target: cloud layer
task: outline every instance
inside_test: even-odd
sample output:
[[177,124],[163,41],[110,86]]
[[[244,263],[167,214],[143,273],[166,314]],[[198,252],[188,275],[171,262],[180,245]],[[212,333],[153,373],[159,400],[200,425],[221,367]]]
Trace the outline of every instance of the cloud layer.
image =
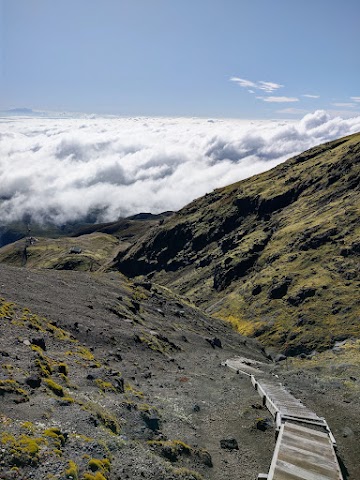
[[315,145],[338,137],[360,131],[360,116],[350,119],[334,118],[323,111],[318,111],[298,121],[259,121],[149,118],[90,118],[84,119],[0,118],[0,225],[29,216],[36,222],[53,222],[59,224],[83,219],[88,216],[97,221],[111,221],[123,216],[141,212],[157,213],[168,210],[177,210],[192,200],[214,189],[269,169],[290,157]]

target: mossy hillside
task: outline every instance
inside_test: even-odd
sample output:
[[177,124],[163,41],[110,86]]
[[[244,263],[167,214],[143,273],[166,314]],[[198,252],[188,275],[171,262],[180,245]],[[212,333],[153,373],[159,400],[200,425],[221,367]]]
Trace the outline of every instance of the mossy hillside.
[[264,343],[290,354],[327,349],[340,335],[359,337],[359,303],[355,300],[359,282],[358,260],[360,239],[359,221],[360,209],[359,175],[360,134],[356,134],[312,149],[267,172],[218,190],[192,202],[124,254],[120,254],[116,260],[117,267],[127,275],[150,275],[158,282],[166,285],[216,316],[230,321],[244,334],[256,336]]
[[[45,268],[72,269],[86,271],[92,271],[105,267],[108,261],[112,260],[115,254],[112,246],[116,247],[116,252],[124,250],[130,247],[136,239],[146,234],[151,229],[156,227],[172,214],[172,212],[166,212],[158,215],[144,214],[137,215],[114,222],[102,223],[70,223],[60,226],[49,224],[38,225],[33,223],[16,222],[0,227],[0,248],[0,261],[13,265],[22,266],[26,263],[28,267]],[[82,254],[78,255],[69,254],[71,247],[78,247],[82,249]],[[30,234],[33,242],[25,241]],[[28,247],[25,254],[25,246]]]
[[[29,268],[51,268],[63,270],[96,271],[113,257],[119,249],[119,241],[114,237],[110,235],[101,233],[94,233],[87,235],[83,235],[77,238],[65,237],[54,239],[39,237],[35,238],[32,244],[25,246],[26,241],[23,239],[0,249],[0,261],[14,265],[21,266],[25,265]],[[73,252],[72,249],[79,249],[80,253]]]

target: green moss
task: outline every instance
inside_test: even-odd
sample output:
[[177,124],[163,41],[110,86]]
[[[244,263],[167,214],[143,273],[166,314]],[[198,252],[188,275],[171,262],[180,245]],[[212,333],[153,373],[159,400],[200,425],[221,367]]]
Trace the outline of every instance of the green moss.
[[84,434],[74,433],[76,434],[71,434],[70,436],[75,439],[80,440],[84,442],[93,442],[94,440],[94,438],[83,435]]
[[10,364],[3,364],[2,367],[2,369],[6,370],[10,375],[11,373],[14,369],[14,366]]
[[144,331],[140,337],[139,335],[139,338],[140,342],[147,346],[147,347],[156,352],[158,352],[162,354],[166,354],[169,349],[169,345],[165,342],[153,335],[151,335],[145,332]]
[[39,358],[35,359],[35,365],[41,377],[49,377],[53,372],[52,373],[52,368],[49,362],[43,357],[41,359]]
[[[72,350],[67,350],[64,355],[70,356],[74,356],[79,358],[83,360],[92,361],[96,360],[95,359],[95,358],[91,351],[87,348],[83,346],[80,346]],[[98,362],[94,362],[94,366],[100,367],[102,365]]]
[[30,421],[26,421],[21,424],[21,427],[27,430],[31,433],[34,433],[35,429],[35,425],[31,422]]
[[59,428],[55,427],[52,427],[52,428],[45,430],[43,434],[46,438],[47,437],[54,439],[56,445],[59,449],[65,445],[65,437]]
[[5,299],[1,298],[0,301],[0,318],[6,319],[10,319],[9,320],[13,318],[15,314],[15,305],[14,303],[5,301]]
[[139,302],[143,300],[147,300],[149,298],[149,294],[144,292],[144,290],[137,287],[135,287],[133,294],[133,300]]
[[78,403],[80,406],[81,402],[77,402],[76,401],[74,398],[68,395],[65,395],[62,399],[61,401],[63,405],[64,404],[66,403],[69,404]]
[[85,347],[79,347],[77,350],[77,354],[82,358],[86,360],[90,360],[90,361],[94,360],[94,356],[91,352],[90,350]]
[[148,441],[148,444],[153,447],[162,455],[166,458],[173,462],[177,460],[179,456],[186,455],[190,455],[195,454],[195,450],[190,446],[183,442],[179,440],[172,440],[168,441]]
[[83,480],[107,480],[105,476],[101,473],[99,472],[97,472],[93,474],[91,473],[84,473],[83,478],[82,476]]
[[48,388],[56,395],[60,397],[64,397],[64,392],[63,387],[55,382],[54,380],[50,379],[44,379],[44,381]]
[[68,464],[68,467],[65,471],[65,475],[67,479],[78,480],[79,480],[79,468],[77,464],[74,461],[70,460]]
[[0,396],[4,396],[6,394],[15,394],[21,397],[22,397],[17,403],[21,402],[22,401],[28,401],[29,397],[27,391],[23,389],[17,381],[12,379],[6,379],[4,380],[0,380]]
[[90,402],[81,407],[85,410],[89,411],[94,414],[104,427],[111,431],[112,433],[116,434],[120,434],[120,424],[116,417],[109,412],[104,408],[98,404]]
[[56,326],[50,322],[47,322],[45,319],[46,323],[46,330],[54,335],[56,339],[63,341],[69,341],[77,344],[77,340],[71,338],[70,334],[61,328]]
[[102,473],[108,472],[110,469],[110,460],[106,458],[101,459],[91,458],[89,462],[89,466],[90,470],[94,472],[99,471]]
[[144,403],[140,403],[136,405],[136,408],[140,411],[149,413],[151,411],[155,411],[157,410],[156,407],[153,407],[148,404]]
[[100,389],[104,392],[109,391],[116,391],[116,387],[110,382],[106,381],[104,381],[101,379],[97,379],[96,378],[95,383],[98,387]]
[[0,441],[3,446],[8,450],[11,456],[11,464],[16,466],[35,465],[39,462],[39,454],[41,445],[45,444],[45,440],[39,436],[39,438],[25,435],[22,435],[17,439],[12,435],[8,433],[3,433],[0,437]]
[[144,397],[144,393],[141,391],[137,390],[129,383],[125,383],[125,392],[137,397],[137,398],[141,398],[140,399]]

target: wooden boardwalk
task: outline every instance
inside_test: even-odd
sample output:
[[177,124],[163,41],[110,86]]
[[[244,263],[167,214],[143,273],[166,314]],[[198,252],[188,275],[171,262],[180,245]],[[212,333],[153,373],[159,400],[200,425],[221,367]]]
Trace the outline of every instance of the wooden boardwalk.
[[322,432],[306,427],[301,426],[290,422],[285,422],[281,427],[277,440],[275,449],[267,480],[342,480],[341,472],[332,443],[327,433]]
[[323,417],[319,417],[316,413],[312,411],[290,393],[279,383],[275,383],[269,380],[263,380],[257,381],[253,375],[251,375],[251,380],[254,387],[262,398],[263,402],[275,419],[277,430],[279,430],[283,422],[287,420],[288,421],[299,422],[303,424],[315,425],[323,427],[327,432],[330,437],[333,444],[335,445],[335,440],[330,430],[326,421]]
[[283,385],[274,378],[258,369],[260,380],[256,380],[254,374],[257,367],[256,362],[252,363],[244,362],[244,359],[239,358],[226,361],[225,365],[249,376],[254,387],[262,398],[263,402],[275,419],[277,435],[274,453],[268,474],[260,474],[257,479],[278,480],[343,480],[343,478],[336,454],[336,444],[335,439],[325,419],[320,417],[292,395]]

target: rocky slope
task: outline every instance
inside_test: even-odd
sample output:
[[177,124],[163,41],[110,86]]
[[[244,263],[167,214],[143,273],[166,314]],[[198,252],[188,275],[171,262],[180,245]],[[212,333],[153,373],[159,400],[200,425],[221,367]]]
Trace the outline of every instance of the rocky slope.
[[113,265],[128,276],[147,276],[189,298],[197,305],[213,315],[231,321],[241,333],[259,338],[263,343],[277,348],[289,355],[308,354],[315,350],[326,350],[336,342],[351,337],[360,337],[360,308],[357,293],[360,283],[359,269],[360,239],[359,217],[360,213],[360,133],[313,148],[265,173],[217,190],[191,203],[124,252],[120,252]]
[[[342,342],[335,349],[318,355],[310,360],[297,358],[276,364],[269,362],[256,341],[242,337],[226,324],[209,317],[166,288],[150,282],[131,282],[118,273],[97,273],[27,269],[0,265],[0,412],[0,478],[10,480],[47,479],[111,480],[128,479],[201,480],[248,479],[268,470],[274,446],[274,428],[265,420],[271,415],[259,405],[259,398],[248,378],[221,366],[222,362],[237,355],[264,362],[262,367],[275,374],[300,398],[320,415],[325,416],[338,442],[340,459],[344,464],[345,479],[359,478],[360,434],[360,366],[359,341]],[[230,438],[237,441],[237,449],[232,442],[224,442]]]
[[[117,273],[95,274],[76,272],[24,269],[2,265],[0,272],[0,359],[0,478],[5,479],[60,479],[101,480],[152,478],[173,480],[254,478],[258,472],[268,468],[274,441],[273,429],[264,432],[256,428],[259,417],[267,416],[266,411],[251,407],[258,403],[258,398],[249,381],[220,365],[234,354],[264,360],[263,352],[257,343],[240,336],[225,324],[211,319],[163,287],[148,283],[135,285]],[[220,442],[229,437],[238,439],[238,449],[222,449]]]

